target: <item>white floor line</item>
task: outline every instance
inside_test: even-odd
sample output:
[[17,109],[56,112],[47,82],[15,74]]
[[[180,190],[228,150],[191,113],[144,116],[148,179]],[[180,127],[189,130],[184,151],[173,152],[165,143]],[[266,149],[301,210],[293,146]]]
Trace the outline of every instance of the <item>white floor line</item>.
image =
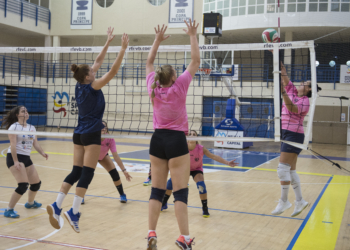
[[[8,250],[12,250],[21,248],[37,243],[39,241],[44,240],[60,231],[62,229],[57,229],[55,230],[49,234],[37,240],[33,240],[32,242],[26,243],[26,244],[11,248],[6,249]],[[60,225],[62,225],[61,228],[64,226],[64,221],[62,217],[60,217]],[[18,203],[15,205],[23,205],[23,206],[26,204]],[[10,203],[8,202],[0,201],[0,203]],[[41,209],[46,211],[46,209],[44,208],[39,208]]]

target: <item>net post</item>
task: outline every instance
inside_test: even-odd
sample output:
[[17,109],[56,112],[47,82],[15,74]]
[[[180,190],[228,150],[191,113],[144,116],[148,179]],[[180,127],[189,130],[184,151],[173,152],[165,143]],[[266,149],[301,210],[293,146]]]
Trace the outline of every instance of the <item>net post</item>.
[[310,136],[312,132],[313,119],[314,117],[315,109],[317,98],[317,88],[316,69],[316,55],[314,45],[313,43],[309,49],[310,51],[311,76],[311,82],[312,94],[310,107],[309,112],[309,117],[307,126],[306,131],[307,131],[305,135],[304,143],[306,146],[308,145],[310,140]]
[[280,140],[281,123],[280,122],[281,118],[281,114],[280,109],[281,111],[280,101],[281,97],[280,92],[280,75],[279,64],[280,66],[279,57],[279,43],[275,44],[274,43],[273,53],[273,57],[274,87],[274,107],[275,119],[274,123],[275,127],[275,142],[279,142]]
[[3,56],[3,63],[2,74],[2,78],[5,78],[5,65],[6,59],[5,61],[5,56]]

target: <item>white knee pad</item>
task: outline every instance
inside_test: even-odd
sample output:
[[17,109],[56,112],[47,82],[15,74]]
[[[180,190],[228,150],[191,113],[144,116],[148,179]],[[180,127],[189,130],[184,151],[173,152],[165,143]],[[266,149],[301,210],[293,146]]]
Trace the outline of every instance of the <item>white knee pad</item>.
[[294,184],[300,183],[300,179],[297,173],[296,174],[296,170],[291,170],[290,172],[291,182],[292,186]]
[[277,170],[278,178],[279,176],[280,181],[289,182],[291,181],[291,177],[290,170],[291,166],[289,164],[285,163],[279,163]]

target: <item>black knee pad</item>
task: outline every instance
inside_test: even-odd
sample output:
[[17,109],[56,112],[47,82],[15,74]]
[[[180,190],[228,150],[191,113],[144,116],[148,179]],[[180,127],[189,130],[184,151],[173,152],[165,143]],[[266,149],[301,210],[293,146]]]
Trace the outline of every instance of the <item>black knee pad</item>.
[[82,172],[81,177],[78,182],[77,187],[88,189],[88,187],[91,182],[93,178],[95,169],[88,167],[84,166]]
[[187,206],[188,198],[188,188],[183,188],[185,189],[181,189],[175,192],[173,192],[174,200],[174,202],[179,201],[180,201],[186,204]]
[[20,183],[18,183],[18,186],[15,190],[15,192],[21,195],[22,195],[27,191],[29,184],[30,183],[24,182]]
[[152,187],[151,193],[150,200],[152,199],[157,200],[162,203],[166,190],[156,188]]
[[65,178],[64,182],[69,183],[67,184],[73,185],[80,179],[82,172],[83,168],[78,166],[73,166],[73,168],[70,174]]
[[118,171],[116,169],[112,169],[114,170],[109,171],[110,176],[112,177],[113,181],[119,181],[120,179],[120,177]]
[[30,185],[30,190],[34,192],[38,191],[39,190],[41,185],[41,180],[39,183],[33,184]]

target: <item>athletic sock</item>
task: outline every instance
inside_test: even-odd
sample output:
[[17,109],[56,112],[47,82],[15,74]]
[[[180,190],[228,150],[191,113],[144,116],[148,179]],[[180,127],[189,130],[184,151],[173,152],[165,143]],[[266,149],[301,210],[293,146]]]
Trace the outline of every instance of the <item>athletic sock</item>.
[[73,214],[77,214],[79,211],[83,197],[78,197],[80,196],[75,195],[73,202],[73,207],[72,205],[73,210]]
[[156,231],[154,230],[149,230],[148,233],[149,234],[152,232],[156,233]]
[[167,203],[170,197],[170,195],[165,194],[163,198],[162,206],[165,206]]
[[281,185],[281,200],[285,202],[288,200],[288,196],[289,186],[291,185]]
[[63,201],[65,198],[66,196],[67,195],[62,192],[59,192],[59,193],[56,200],[56,204],[59,209],[61,209]]
[[120,195],[124,195],[123,187],[121,183],[118,187],[117,185],[116,187]]
[[186,243],[189,243],[191,239],[190,240],[190,235],[182,235],[185,239]]
[[202,204],[202,206],[204,209],[208,208],[207,205],[207,200],[201,200]]
[[34,200],[33,202],[26,202],[30,205],[33,205],[34,204]]
[[[292,184],[293,189],[296,197],[296,201],[301,201],[302,199],[302,195],[300,182],[299,182],[296,182]],[[296,174],[296,170],[291,170],[291,172],[290,170],[291,174]],[[300,177],[296,178],[300,181],[299,178]]]

